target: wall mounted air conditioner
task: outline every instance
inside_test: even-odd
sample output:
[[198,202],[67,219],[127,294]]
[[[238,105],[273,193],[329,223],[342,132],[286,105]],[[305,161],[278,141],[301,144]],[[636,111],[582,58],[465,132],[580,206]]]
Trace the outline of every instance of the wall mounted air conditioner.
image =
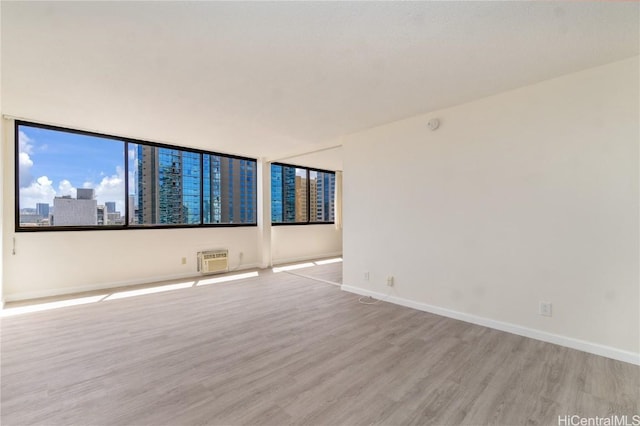
[[198,272],[205,274],[222,273],[228,271],[228,250],[224,249],[219,250],[210,250],[199,252],[197,254],[197,264]]

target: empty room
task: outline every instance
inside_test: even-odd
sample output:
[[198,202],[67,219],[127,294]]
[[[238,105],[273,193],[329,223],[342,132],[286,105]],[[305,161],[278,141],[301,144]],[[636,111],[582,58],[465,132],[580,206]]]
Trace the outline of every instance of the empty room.
[[0,424],[5,425],[640,425],[640,2],[429,2],[4,1],[0,1],[0,155],[1,245]]

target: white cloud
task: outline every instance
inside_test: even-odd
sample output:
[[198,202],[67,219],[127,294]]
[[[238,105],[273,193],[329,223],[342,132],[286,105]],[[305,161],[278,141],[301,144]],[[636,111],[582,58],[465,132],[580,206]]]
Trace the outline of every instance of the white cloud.
[[33,162],[29,155],[33,153],[33,142],[24,132],[20,131],[19,136],[19,186],[22,188],[26,188],[32,185],[34,182],[33,176],[31,174],[31,169],[33,165]]
[[69,195],[73,198],[76,198],[77,194],[77,191],[75,187],[71,184],[69,180],[65,179],[59,182],[57,194],[59,196],[65,196]]
[[26,135],[23,131],[19,131],[19,151],[30,155],[31,154],[33,153],[33,140]]
[[53,182],[46,176],[42,176],[32,182],[29,186],[20,189],[20,204],[22,208],[35,208],[37,203],[44,203],[51,204],[56,194],[55,190],[52,186]]
[[33,165],[33,162],[28,154],[24,152],[19,152],[19,184],[21,188],[24,188],[30,186],[34,180],[31,174],[31,169]]
[[109,201],[116,201],[116,211],[118,211],[124,215],[124,202],[125,198],[124,189],[124,171],[122,167],[117,167],[116,174],[103,177],[99,184],[90,186],[95,188],[96,197],[98,201],[98,204],[103,205]]

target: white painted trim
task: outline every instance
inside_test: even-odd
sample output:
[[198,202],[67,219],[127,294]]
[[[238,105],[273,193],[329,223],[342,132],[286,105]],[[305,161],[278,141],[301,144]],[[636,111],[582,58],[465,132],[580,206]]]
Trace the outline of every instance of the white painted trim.
[[281,265],[289,263],[292,263],[313,260],[318,260],[326,258],[337,257],[342,257],[342,251],[339,252],[327,253],[311,255],[292,258],[278,259],[273,259],[273,266]]
[[[21,301],[49,297],[62,296],[71,294],[102,290],[110,290],[122,287],[126,287],[157,282],[185,279],[189,278],[196,279],[203,277],[192,271],[187,273],[176,274],[161,276],[149,277],[138,279],[119,281],[72,287],[65,288],[51,289],[27,292],[22,292],[9,295],[5,295],[2,305],[6,302]],[[228,271],[231,273],[248,269],[255,269],[259,267],[257,263],[244,265],[236,269]]]
[[369,296],[399,305],[471,323],[554,344],[625,362],[640,366],[640,354],[586,341],[513,324],[448,309],[411,300],[395,296],[391,296],[361,288],[342,284],[341,290],[365,296]]

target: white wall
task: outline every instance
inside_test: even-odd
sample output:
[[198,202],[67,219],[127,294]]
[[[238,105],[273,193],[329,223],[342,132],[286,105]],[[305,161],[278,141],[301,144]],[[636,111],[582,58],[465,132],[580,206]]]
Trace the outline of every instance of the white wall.
[[[246,228],[236,228],[110,231],[54,232],[16,233],[16,255],[11,257],[10,250],[5,250],[4,267],[4,295],[6,300],[24,299],[139,283],[197,275],[196,268],[196,252],[203,249],[216,248],[228,248],[230,252],[230,269],[239,266],[239,252],[243,251],[243,262],[239,269],[258,266],[257,241],[257,227]],[[181,257],[187,257],[187,265],[181,265]],[[10,245],[10,235],[5,236],[5,243]],[[5,224],[5,228],[14,226]]]
[[[640,348],[638,220],[639,70],[637,57],[536,84],[455,107],[385,125],[346,137],[344,148],[344,289],[362,293],[387,294],[386,275],[395,275],[393,301],[623,359],[636,363]],[[553,302],[552,318],[537,315],[539,301]],[[425,123],[432,117],[441,118],[441,128],[431,133]],[[370,282],[363,280],[364,271],[370,271]]]
[[279,264],[323,257],[338,256],[342,254],[342,230],[337,229],[333,224],[318,224],[314,225],[297,225],[275,226],[271,227],[272,249],[272,258],[273,264]]

